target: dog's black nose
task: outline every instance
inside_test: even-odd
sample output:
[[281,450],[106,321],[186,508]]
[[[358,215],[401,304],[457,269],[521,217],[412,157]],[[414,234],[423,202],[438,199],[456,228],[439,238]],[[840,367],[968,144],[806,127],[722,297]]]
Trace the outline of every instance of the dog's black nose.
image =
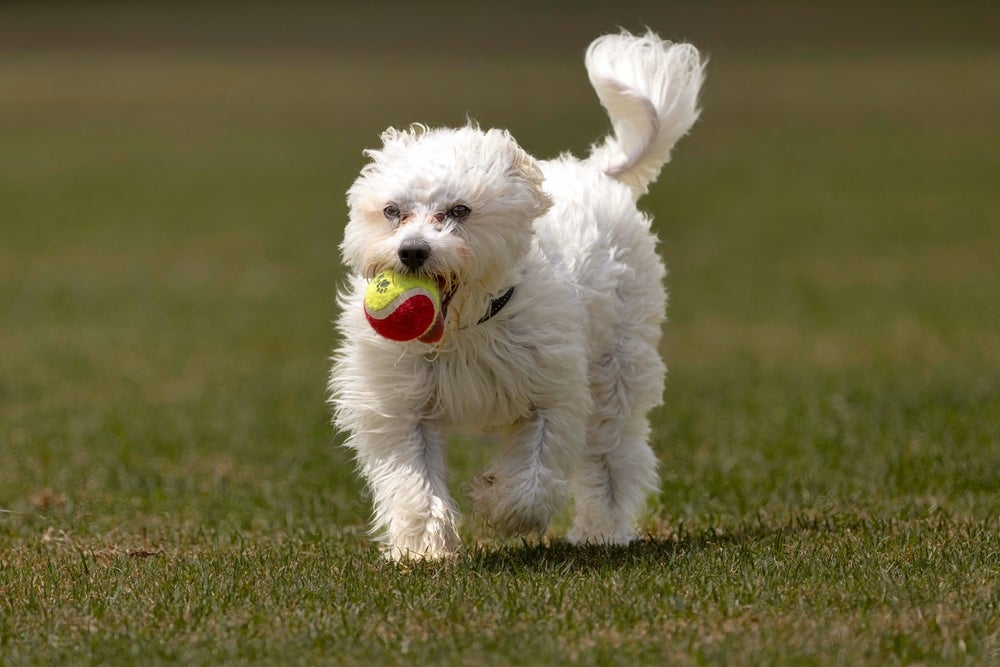
[[421,239],[410,239],[405,241],[399,246],[398,253],[400,260],[407,268],[415,270],[420,268],[427,260],[430,256],[431,250],[430,244]]

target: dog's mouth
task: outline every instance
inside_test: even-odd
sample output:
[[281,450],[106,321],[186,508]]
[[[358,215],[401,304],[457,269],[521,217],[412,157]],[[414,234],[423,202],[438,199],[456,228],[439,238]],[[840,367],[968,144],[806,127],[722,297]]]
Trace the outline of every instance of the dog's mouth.
[[453,278],[434,276],[433,279],[436,283],[438,287],[439,299],[439,311],[433,325],[419,339],[421,342],[434,345],[439,344],[445,333],[448,308],[454,295],[457,283]]
[[448,307],[457,290],[458,286],[457,279],[453,276],[435,276],[434,279],[438,287],[440,298],[440,305],[442,317],[447,317]]

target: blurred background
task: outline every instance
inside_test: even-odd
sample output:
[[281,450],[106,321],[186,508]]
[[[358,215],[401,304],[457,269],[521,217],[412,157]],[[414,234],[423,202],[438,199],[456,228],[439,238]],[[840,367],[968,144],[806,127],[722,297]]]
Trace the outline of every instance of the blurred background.
[[642,204],[654,217],[670,271],[671,311],[663,347],[672,371],[657,446],[696,453],[709,436],[691,425],[709,403],[723,415],[742,394],[780,403],[807,390],[823,397],[855,387],[877,394],[919,384],[933,398],[964,388],[964,401],[996,401],[1000,356],[1000,15],[992,2],[513,2],[501,3],[0,3],[0,508],[73,513],[77,533],[194,524],[239,529],[323,523],[363,524],[368,512],[345,454],[336,448],[323,399],[340,269],[337,247],[345,217],[344,193],[385,126],[414,123],[506,126],[533,155],[581,154],[609,128],[583,70],[582,53],[592,37],[621,27],[694,42],[710,60],[701,120]]

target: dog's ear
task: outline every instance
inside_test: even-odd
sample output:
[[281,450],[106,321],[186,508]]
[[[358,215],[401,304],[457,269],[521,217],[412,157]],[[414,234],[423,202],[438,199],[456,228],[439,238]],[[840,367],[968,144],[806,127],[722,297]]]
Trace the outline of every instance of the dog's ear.
[[544,176],[536,160],[524,150],[519,148],[519,154],[515,169],[530,187],[536,210],[534,217],[540,217],[548,211],[554,203],[542,187]]
[[[552,205],[552,201],[543,188],[544,175],[537,161],[526,151],[522,149],[507,131],[502,131],[509,156],[509,177],[523,187],[528,195],[526,204],[533,209],[531,218],[534,219],[544,214]],[[490,129],[490,133],[501,131]]]

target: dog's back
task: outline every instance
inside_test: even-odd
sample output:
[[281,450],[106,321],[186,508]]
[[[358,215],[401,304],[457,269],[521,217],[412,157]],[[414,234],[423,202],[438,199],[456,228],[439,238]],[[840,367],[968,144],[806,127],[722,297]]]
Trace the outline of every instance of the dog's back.
[[[590,155],[583,161],[567,156],[540,164],[545,175],[545,189],[554,203],[549,213],[535,222],[537,244],[551,260],[563,264],[582,294],[590,314],[589,332],[593,353],[600,354],[623,325],[631,326],[655,347],[665,315],[666,297],[662,282],[666,272],[657,254],[649,220],[634,205],[656,179],[677,141],[688,132],[699,117],[698,97],[704,76],[703,63],[694,45],[669,43],[650,31],[640,37],[624,32],[600,37],[587,48],[585,64],[591,82],[611,120],[613,133],[592,147]],[[663,373],[656,351],[651,373]]]
[[578,512],[570,538],[577,541],[627,542],[634,534],[636,520],[648,494],[657,490],[656,458],[649,444],[648,412],[662,402],[666,368],[658,350],[666,312],[665,267],[657,252],[650,219],[638,210],[635,203],[657,178],[677,141],[686,134],[698,118],[697,100],[704,73],[699,53],[692,45],[667,43],[651,32],[639,37],[625,33],[597,38],[587,50],[586,65],[590,79],[611,120],[614,132],[594,147],[583,162],[567,156],[542,164],[546,191],[554,202],[552,209],[535,223],[537,246],[553,260],[565,266],[587,312],[586,324],[592,411],[588,421],[585,454],[572,484]]

